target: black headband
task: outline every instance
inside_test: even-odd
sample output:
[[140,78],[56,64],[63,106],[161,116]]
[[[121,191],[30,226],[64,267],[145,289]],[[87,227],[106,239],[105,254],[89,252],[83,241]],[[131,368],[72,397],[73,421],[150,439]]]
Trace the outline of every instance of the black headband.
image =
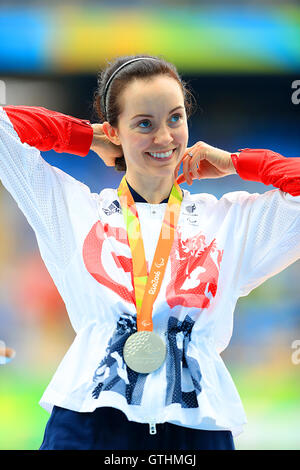
[[111,83],[116,74],[124,67],[129,64],[135,61],[142,60],[156,60],[158,59],[147,57],[143,57],[139,58],[135,58],[128,61],[123,64],[112,74],[107,83],[105,87],[103,100],[104,104],[104,108],[106,117],[107,117],[106,112],[106,97],[109,86]]

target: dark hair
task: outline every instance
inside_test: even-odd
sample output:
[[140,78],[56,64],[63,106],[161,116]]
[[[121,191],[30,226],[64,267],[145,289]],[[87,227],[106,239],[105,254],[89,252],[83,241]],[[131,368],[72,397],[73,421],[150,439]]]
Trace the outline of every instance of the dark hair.
[[[180,77],[175,66],[171,63],[167,62],[162,56],[142,55],[124,56],[118,57],[112,62],[108,62],[108,65],[98,73],[98,85],[94,95],[93,107],[100,123],[105,121],[109,122],[111,126],[117,127],[118,123],[118,118],[121,113],[120,104],[118,99],[125,86],[135,79],[148,79],[151,77],[159,75],[167,75],[176,80],[181,87],[184,97],[184,103],[188,119],[194,111],[192,100],[194,96],[188,88],[186,83]],[[121,69],[112,80],[107,90],[105,102],[104,101],[105,88],[112,74],[122,65],[129,60],[144,57],[152,58],[157,60],[140,60],[132,62]],[[124,156],[116,158],[115,167],[116,171],[122,172],[126,171],[126,164]]]

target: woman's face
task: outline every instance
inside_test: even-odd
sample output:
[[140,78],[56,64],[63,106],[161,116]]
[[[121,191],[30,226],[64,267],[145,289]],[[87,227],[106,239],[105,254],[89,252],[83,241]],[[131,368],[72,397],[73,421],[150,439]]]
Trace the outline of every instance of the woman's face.
[[[176,166],[182,158],[188,143],[188,127],[183,94],[180,86],[175,79],[162,75],[147,80],[141,79],[134,80],[126,87],[120,97],[120,103],[122,112],[119,116],[118,128],[116,132],[119,138],[119,142],[122,146],[128,173],[165,177],[173,174]],[[158,155],[152,156],[148,153],[165,153],[172,150],[171,156]]]

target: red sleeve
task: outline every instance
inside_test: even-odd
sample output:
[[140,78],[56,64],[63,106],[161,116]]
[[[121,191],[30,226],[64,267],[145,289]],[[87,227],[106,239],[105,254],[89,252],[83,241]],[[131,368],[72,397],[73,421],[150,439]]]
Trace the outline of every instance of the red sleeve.
[[93,129],[89,121],[83,120],[41,107],[23,106],[4,106],[3,108],[7,114],[22,143],[26,143],[37,148],[41,151],[47,151],[52,149],[60,153],[64,152],[86,157],[88,153],[92,142],[93,134]]
[[241,178],[252,181],[261,182],[267,185],[272,185],[294,196],[300,195],[300,158],[296,157],[292,158],[287,158],[273,151],[265,149],[239,149],[240,153],[239,155],[233,154],[231,155],[232,161],[237,172]]

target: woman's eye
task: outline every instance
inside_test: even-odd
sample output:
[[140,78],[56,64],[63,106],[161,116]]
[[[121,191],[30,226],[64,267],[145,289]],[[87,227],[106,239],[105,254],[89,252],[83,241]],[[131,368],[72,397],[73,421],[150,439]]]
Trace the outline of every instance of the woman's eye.
[[[142,124],[149,122],[151,121],[148,120],[146,120],[141,122],[137,125],[140,126]],[[146,127],[141,127],[144,128]]]
[[[175,114],[171,117],[173,118],[174,116],[179,118],[180,119],[182,117],[181,114]],[[178,122],[177,120],[176,122]]]
[[[175,121],[173,121],[173,123],[176,122],[174,123],[178,122],[178,120],[182,117],[181,114],[177,114],[179,113],[175,114],[171,117],[173,118],[175,117],[180,118]],[[139,128],[142,124],[149,123],[151,122],[148,120],[143,120],[145,121],[142,121],[138,124]],[[146,129],[150,127],[148,126],[146,127],[142,127],[140,128]]]

